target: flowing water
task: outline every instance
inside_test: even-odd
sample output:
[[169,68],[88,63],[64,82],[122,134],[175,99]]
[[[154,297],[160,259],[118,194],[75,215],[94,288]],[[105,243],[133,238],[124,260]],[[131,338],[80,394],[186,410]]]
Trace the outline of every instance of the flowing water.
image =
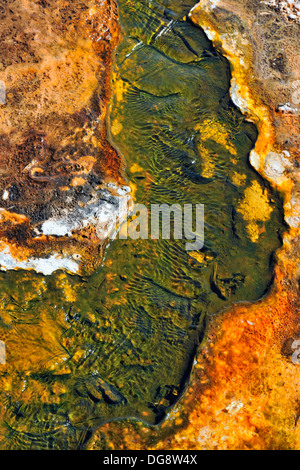
[[1,366],[1,448],[6,449],[77,449],[85,446],[94,429],[110,420],[132,417],[153,425],[160,423],[186,387],[197,348],[205,333],[206,317],[235,302],[256,300],[265,295],[272,281],[274,253],[280,246],[283,227],[281,198],[261,178],[249,164],[249,154],[257,138],[256,126],[246,120],[230,99],[230,64],[214,48],[201,29],[191,23],[187,15],[195,2],[191,0],[118,0],[122,37],[116,51],[112,76],[112,95],[108,118],[109,140],[126,162],[126,175],[137,202],[149,206],[153,204],[205,204],[205,242],[202,251],[186,251],[186,240],[116,239],[110,243],[102,267],[89,277],[79,277],[60,272],[47,277],[28,271],[12,271],[1,274],[0,338],[6,344],[7,364]]

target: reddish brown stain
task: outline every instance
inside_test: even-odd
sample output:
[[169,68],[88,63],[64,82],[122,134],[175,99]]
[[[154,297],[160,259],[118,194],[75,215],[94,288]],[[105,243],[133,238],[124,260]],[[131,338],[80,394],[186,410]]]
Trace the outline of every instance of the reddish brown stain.
[[[74,234],[71,240],[64,237],[54,240],[50,237],[37,237],[33,230],[54,214],[72,209],[79,193],[89,192],[106,181],[123,182],[122,163],[116,152],[107,141],[105,124],[106,110],[110,94],[110,69],[113,51],[119,36],[119,30],[116,4],[112,0],[74,3],[70,0],[13,1],[6,5],[2,5],[0,11],[2,28],[0,78],[6,85],[6,104],[0,105],[1,130],[0,139],[0,206],[12,215],[0,223],[0,239],[18,249],[18,255],[22,257],[21,250],[40,256],[57,248],[71,254],[75,250],[93,251],[99,251],[99,240],[93,234],[93,229]],[[13,213],[27,217],[15,225]]]

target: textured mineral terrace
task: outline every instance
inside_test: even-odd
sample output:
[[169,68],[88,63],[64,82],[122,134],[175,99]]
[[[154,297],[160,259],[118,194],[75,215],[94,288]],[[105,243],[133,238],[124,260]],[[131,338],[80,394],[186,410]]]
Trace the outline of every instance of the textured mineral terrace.
[[1,29],[0,50],[0,225],[0,264],[2,269],[25,268],[48,274],[60,268],[74,272],[93,269],[99,264],[108,236],[113,232],[116,216],[126,214],[125,200],[131,191],[123,179],[120,158],[107,142],[105,124],[106,108],[109,97],[109,71],[112,52],[118,37],[118,27],[116,7],[112,1],[86,1],[76,2],[60,0],[20,1],[11,0],[0,4]]

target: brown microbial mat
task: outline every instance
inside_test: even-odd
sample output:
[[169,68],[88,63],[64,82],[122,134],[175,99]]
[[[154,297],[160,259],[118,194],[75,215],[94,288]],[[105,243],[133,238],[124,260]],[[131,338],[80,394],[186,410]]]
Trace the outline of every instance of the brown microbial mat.
[[[175,449],[292,447],[291,440],[279,443],[274,424],[272,440],[254,438],[254,429],[268,429],[263,419],[256,418],[257,405],[265,420],[269,416],[257,384],[265,384],[266,370],[273,370],[269,386],[284,369],[277,356],[264,353],[269,344],[274,344],[288,360],[297,329],[297,289],[294,240],[297,236],[297,214],[291,202],[296,200],[289,174],[294,171],[295,139],[285,149],[277,135],[284,104],[268,109],[250,43],[239,40],[244,20],[237,16],[226,34],[226,8],[192,0],[124,0],[112,1],[14,0],[1,4],[0,133],[0,398],[3,406],[0,412],[0,448],[17,450],[130,449],[155,448]],[[175,229],[166,237],[163,225],[154,238],[142,230],[141,206],[150,213],[156,207],[203,207],[204,238],[192,227],[179,238]],[[269,66],[278,73],[286,73],[288,59],[278,58]],[[191,243],[191,233],[201,239],[201,247]],[[232,37],[236,37],[237,51],[232,49]],[[168,221],[177,225],[174,211]],[[140,204],[140,211],[133,212],[134,203]],[[290,21],[284,12],[282,21]]]

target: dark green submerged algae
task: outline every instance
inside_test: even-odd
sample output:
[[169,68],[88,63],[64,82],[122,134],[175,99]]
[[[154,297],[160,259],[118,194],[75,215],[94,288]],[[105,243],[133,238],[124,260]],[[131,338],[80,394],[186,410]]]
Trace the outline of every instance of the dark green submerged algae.
[[[214,48],[201,29],[192,24],[186,16],[195,1],[118,0],[123,35],[116,51],[112,84],[113,93],[108,121],[111,141],[126,161],[127,178],[134,185],[136,201],[145,204],[205,204],[205,245],[199,255],[186,252],[184,240],[114,240],[109,246],[103,266],[91,276],[84,278],[57,273],[47,277],[24,271],[1,273],[1,299],[5,315],[1,316],[1,338],[6,339],[8,368],[3,369],[2,382],[12,384],[1,391],[1,400],[4,408],[1,447],[9,449],[67,449],[84,448],[94,429],[106,421],[130,417],[140,419],[149,424],[158,424],[183,391],[190,373],[197,348],[205,332],[205,317],[237,301],[255,301],[265,294],[272,280],[273,254],[280,246],[283,226],[280,196],[274,193],[251,167],[247,159],[257,137],[256,127],[244,119],[230,99],[230,64]],[[250,239],[249,222],[240,209],[245,203],[245,190],[254,187],[263,207],[268,192],[268,217],[257,218],[257,240]],[[23,348],[32,347],[32,359],[22,360]],[[14,348],[18,343],[10,337],[18,338],[21,357],[14,362]],[[40,332],[47,331],[47,325],[53,325],[48,337]]]

